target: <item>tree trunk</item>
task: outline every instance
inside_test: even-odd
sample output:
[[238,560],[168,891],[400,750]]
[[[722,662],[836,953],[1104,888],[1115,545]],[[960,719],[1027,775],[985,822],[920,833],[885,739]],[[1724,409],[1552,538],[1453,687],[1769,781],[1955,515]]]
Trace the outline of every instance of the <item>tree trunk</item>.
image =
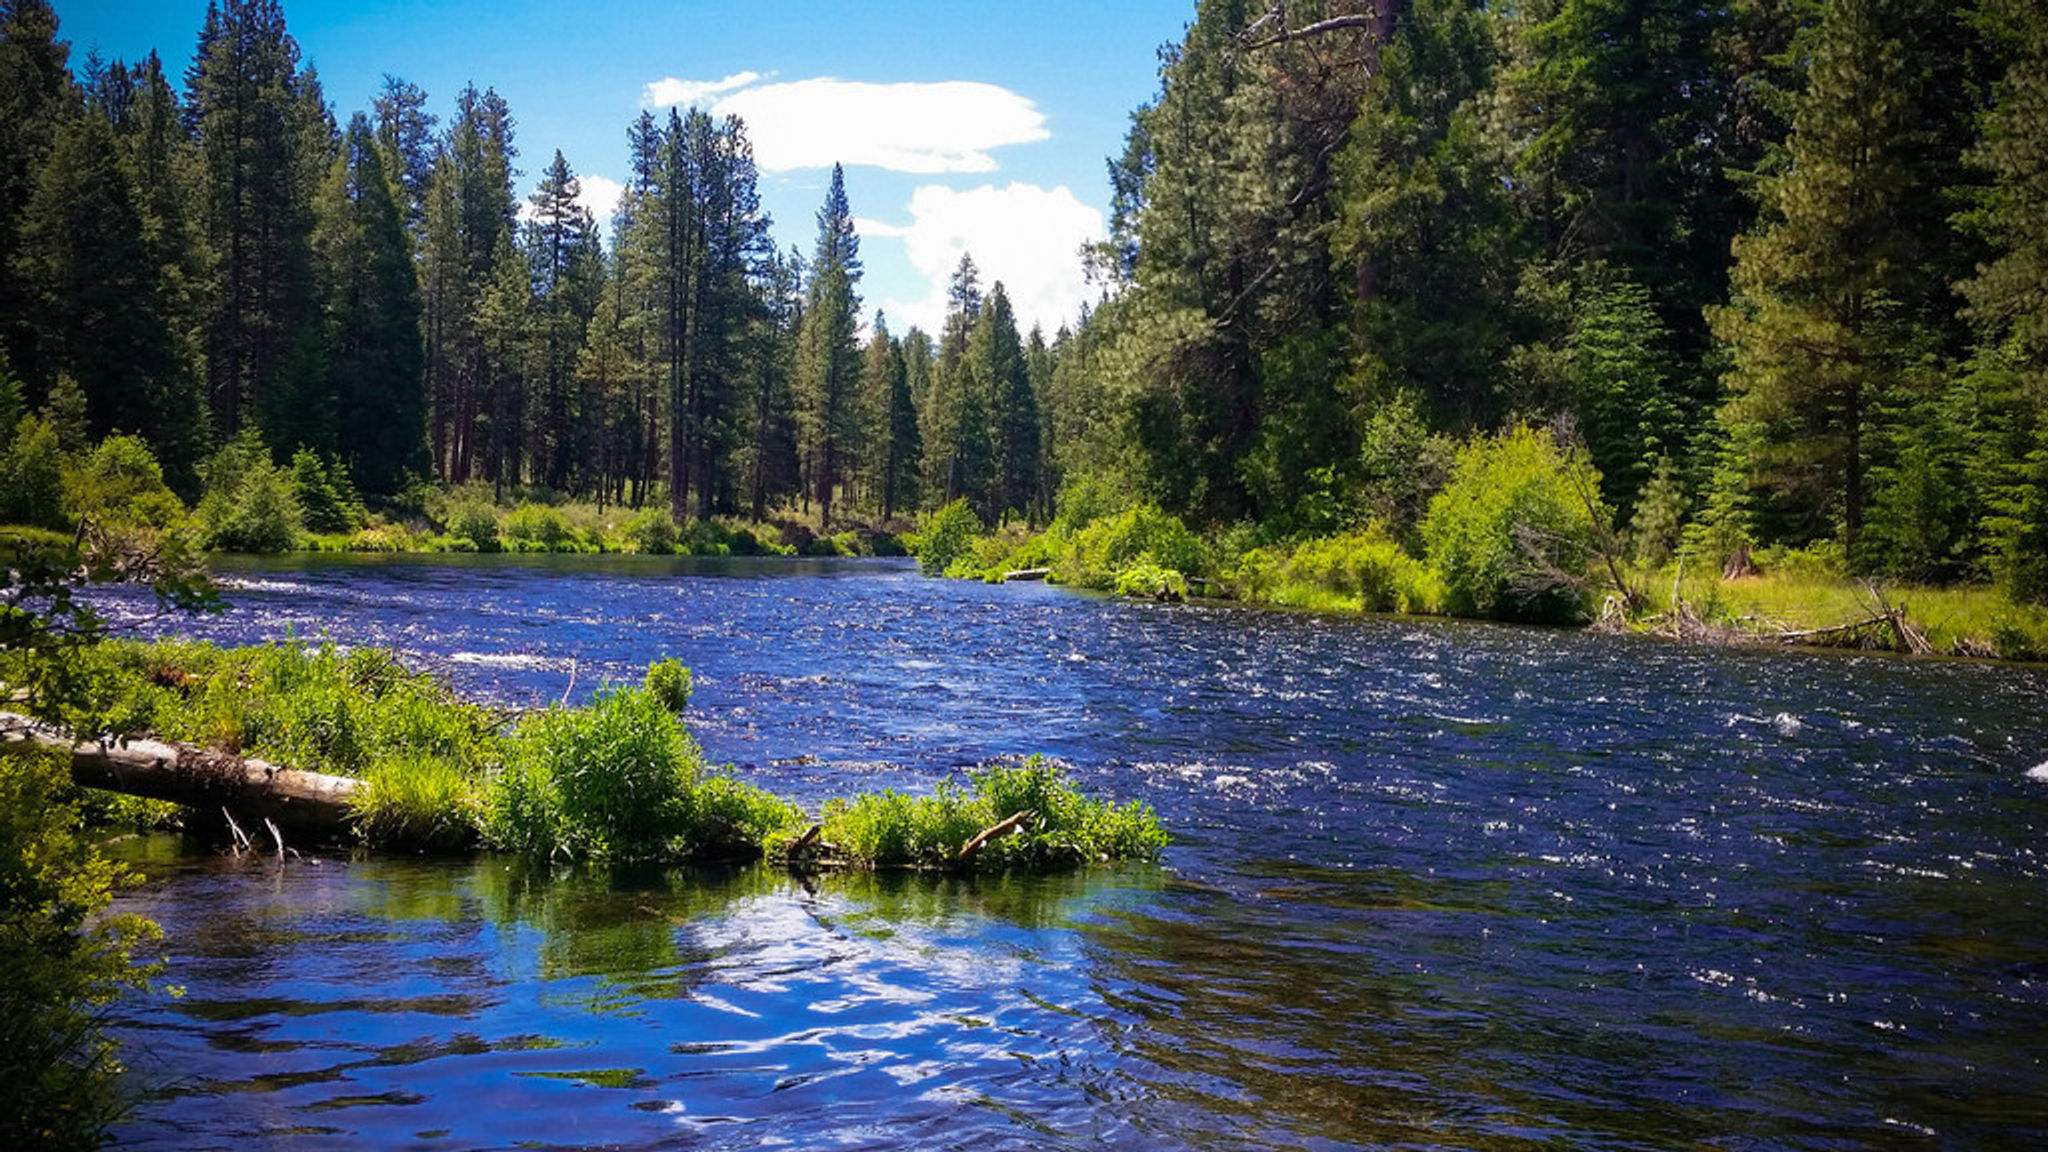
[[208,819],[225,807],[244,827],[258,826],[268,818],[283,828],[321,836],[335,836],[345,831],[351,800],[366,788],[361,780],[287,768],[256,759],[184,745],[137,739],[120,742],[74,742],[67,733],[25,716],[0,711],[0,754],[12,754],[36,746],[70,753],[72,777],[79,785],[190,805]]

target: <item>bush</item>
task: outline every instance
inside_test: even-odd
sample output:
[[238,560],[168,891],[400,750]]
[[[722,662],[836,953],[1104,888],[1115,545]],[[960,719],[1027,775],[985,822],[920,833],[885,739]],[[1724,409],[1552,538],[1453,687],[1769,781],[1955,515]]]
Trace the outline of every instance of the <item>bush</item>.
[[1299,543],[1291,550],[1257,549],[1242,556],[1235,578],[1240,597],[1293,606],[1338,607],[1357,611],[1423,614],[1440,611],[1443,597],[1441,584],[1427,566],[1413,557],[1376,525],[1364,531]]
[[673,682],[666,673],[649,674],[659,688],[625,688],[600,693],[589,707],[578,710],[553,709],[526,717],[513,737],[505,765],[487,788],[483,808],[483,835],[494,846],[547,855],[560,853],[617,859],[696,857],[729,858],[756,855],[767,835],[799,819],[793,807],[756,789],[707,774],[697,746],[671,707]]
[[1584,617],[1588,606],[1587,566],[1599,532],[1580,489],[1597,492],[1599,479],[1581,451],[1561,451],[1547,434],[1520,427],[1497,435],[1474,437],[1459,451],[1450,481],[1431,501],[1422,529],[1429,559],[1444,581],[1447,610],[1454,614],[1523,621],[1563,622]]
[[16,425],[11,443],[0,457],[0,524],[15,524],[62,530],[66,526],[63,455],[56,429],[47,419],[27,415]]
[[[891,791],[827,803],[821,818],[819,839],[851,863],[874,868],[969,868],[989,870],[1023,866],[1041,871],[1076,866],[1092,860],[1155,859],[1167,838],[1149,807],[1136,802],[1121,807],[1081,796],[1061,769],[1035,757],[1021,764],[995,765],[970,773],[964,786],[953,780],[941,781],[931,796],[911,797]],[[1021,813],[1031,814],[1011,834],[985,842],[971,857],[962,859],[963,848],[975,837]]]
[[506,538],[522,546],[519,551],[575,551],[575,534],[559,510],[550,506],[525,503],[514,509],[505,519],[503,533]]
[[646,508],[633,516],[624,527],[623,533],[632,551],[648,555],[666,555],[676,552],[678,537],[676,525],[666,509]]
[[116,1047],[99,1031],[99,1008],[125,989],[145,988],[161,967],[137,964],[136,953],[161,938],[154,925],[133,916],[101,917],[115,889],[135,877],[102,857],[81,833],[81,820],[64,756],[41,752],[0,756],[0,967],[6,974],[0,985],[0,1146],[28,1149],[96,1148],[122,1108]]
[[1183,576],[1205,575],[1209,567],[1205,545],[1177,518],[1150,504],[1140,504],[1115,516],[1097,519],[1075,534],[1066,554],[1054,565],[1061,581],[1093,588],[1111,588],[1126,569],[1148,565],[1177,572]]
[[456,504],[448,513],[447,530],[449,535],[466,543],[479,552],[495,552],[500,550],[496,512],[487,504],[471,501]]
[[920,569],[926,576],[945,575],[956,561],[969,553],[975,540],[984,531],[981,522],[967,501],[962,497],[923,519],[918,536],[916,552]]
[[668,659],[649,665],[644,682],[646,691],[671,712],[680,713],[686,709],[692,690],[692,677],[689,669],[676,660]]
[[368,518],[345,466],[339,459],[322,457],[309,449],[300,448],[293,456],[290,472],[291,490],[301,509],[305,528],[315,532],[334,534],[355,532]]
[[106,438],[82,461],[65,473],[66,505],[72,517],[87,516],[104,525],[169,529],[182,524],[187,513],[183,504],[165,483],[160,465],[146,443],[135,436],[117,435]]
[[206,490],[197,511],[202,546],[210,550],[253,553],[276,553],[294,549],[303,528],[303,516],[288,477],[272,463],[267,451],[251,431],[226,445],[201,468]]

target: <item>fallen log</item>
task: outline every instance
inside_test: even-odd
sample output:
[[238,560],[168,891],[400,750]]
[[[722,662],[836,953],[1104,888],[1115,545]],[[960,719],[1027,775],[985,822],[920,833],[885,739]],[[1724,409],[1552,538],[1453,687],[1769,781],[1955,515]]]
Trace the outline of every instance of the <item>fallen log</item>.
[[367,787],[362,780],[294,769],[228,753],[146,739],[76,742],[69,733],[22,715],[0,711],[0,755],[36,747],[69,753],[72,777],[79,785],[192,806],[210,820],[214,811],[227,808],[253,819],[320,838],[345,832],[352,799]]
[[1051,568],[1040,567],[1007,571],[1002,578],[1003,582],[1044,581],[1051,575]]

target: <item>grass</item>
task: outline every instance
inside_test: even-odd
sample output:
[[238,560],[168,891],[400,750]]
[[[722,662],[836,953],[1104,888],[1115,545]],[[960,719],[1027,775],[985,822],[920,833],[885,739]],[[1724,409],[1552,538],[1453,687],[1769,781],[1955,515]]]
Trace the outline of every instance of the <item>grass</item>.
[[968,773],[964,781],[943,780],[931,796],[909,796],[890,791],[826,803],[814,837],[778,840],[775,853],[789,860],[815,859],[865,869],[1058,871],[1097,861],[1156,858],[1168,838],[1150,808],[1139,801],[1120,806],[1081,795],[1062,770],[1036,756],[1023,763],[994,765]]
[[[1766,639],[1777,633],[1833,629],[1864,621],[1891,608],[1899,609],[1912,625],[1923,631],[1935,654],[2036,661],[2048,659],[2048,607],[2016,603],[1995,588],[1981,585],[1933,586],[1905,584],[1863,584],[1810,566],[1788,565],[1759,575],[1726,580],[1711,572],[1680,577],[1675,593],[1707,622]],[[1640,574],[1650,614],[1668,614],[1673,610],[1674,572],[1668,568]],[[1886,637],[1852,634],[1816,638],[1816,642],[1877,643]]]
[[[1082,798],[1059,770],[1042,763],[995,767],[916,799],[887,792],[826,804],[816,851],[790,851],[809,819],[789,801],[709,766],[680,716],[690,694],[689,670],[671,660],[650,666],[644,684],[610,687],[584,708],[553,708],[516,715],[465,702],[437,678],[408,668],[388,651],[291,642],[230,650],[202,643],[109,641],[78,652],[85,692],[55,720],[84,736],[148,734],[368,781],[351,812],[357,836],[368,846],[452,851],[482,846],[540,857],[634,862],[753,859],[771,853],[797,866],[1063,868],[1096,860],[1155,857],[1166,838],[1149,809]],[[960,848],[984,829],[1028,810],[1027,826],[963,860]]]

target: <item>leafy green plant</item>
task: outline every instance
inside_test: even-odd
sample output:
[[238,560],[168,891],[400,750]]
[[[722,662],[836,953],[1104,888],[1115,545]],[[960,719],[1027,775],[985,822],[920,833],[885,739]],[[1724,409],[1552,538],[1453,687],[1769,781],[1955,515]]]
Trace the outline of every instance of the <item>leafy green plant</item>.
[[574,551],[575,534],[561,513],[551,506],[528,503],[519,506],[506,516],[502,533],[522,551]]
[[303,529],[303,515],[288,476],[272,463],[267,450],[253,432],[247,432],[222,448],[200,469],[206,488],[196,513],[203,546],[214,551],[272,553],[293,550]]
[[981,521],[965,498],[960,498],[924,518],[918,534],[916,552],[920,569],[927,576],[944,575],[962,557],[970,554],[974,540],[983,532]]
[[308,449],[300,448],[293,456],[289,473],[291,491],[301,510],[305,529],[322,533],[354,533],[368,517],[344,464],[338,458],[324,457]]
[[678,533],[675,523],[666,509],[650,507],[642,510],[633,516],[624,527],[623,534],[632,551],[648,555],[667,555],[677,551]]
[[123,1107],[117,1049],[99,1028],[101,1008],[122,991],[147,987],[161,973],[161,961],[142,958],[162,937],[154,925],[134,916],[103,917],[114,890],[136,877],[102,857],[82,831],[80,814],[63,755],[35,752],[0,756],[0,971],[0,1083],[7,1097],[0,1111],[0,1144],[10,1148],[95,1149]]
[[943,779],[928,796],[908,796],[892,791],[827,802],[821,815],[817,840],[849,864],[869,868],[986,869],[1021,867],[1042,871],[1074,867],[1093,860],[1154,859],[1168,840],[1149,807],[1137,802],[1120,806],[1082,796],[1062,769],[1037,757],[1018,764],[997,764],[970,773],[964,782]]
[[500,549],[497,514],[488,504],[471,501],[457,504],[449,510],[447,525],[449,535],[468,544],[479,552],[494,552]]
[[1580,451],[1559,449],[1549,435],[1526,427],[1491,436],[1477,436],[1460,449],[1451,479],[1432,501],[1421,528],[1429,559],[1444,581],[1447,609],[1453,614],[1515,620],[1562,622],[1584,617],[1589,601],[1588,564],[1599,540],[1587,493],[1598,491],[1598,477]]

